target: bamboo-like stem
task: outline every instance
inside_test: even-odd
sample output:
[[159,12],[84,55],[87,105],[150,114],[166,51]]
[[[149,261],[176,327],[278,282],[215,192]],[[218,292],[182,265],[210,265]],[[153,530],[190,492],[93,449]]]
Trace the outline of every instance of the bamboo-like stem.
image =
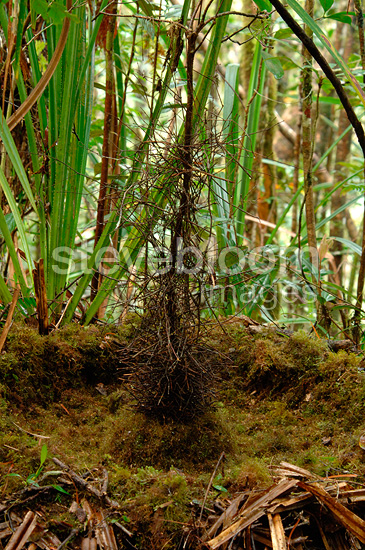
[[5,324],[3,328],[2,332],[0,336],[0,354],[4,346],[11,324],[16,305],[19,297],[20,292],[19,288],[15,288],[12,300]]
[[[113,87],[113,48],[115,24],[116,2],[112,2],[109,6],[108,19],[108,28],[106,38],[106,88],[104,118],[104,127],[101,168],[100,182],[95,237],[95,246],[97,245],[104,228],[104,220],[106,212],[106,200],[110,160],[109,158],[110,144],[109,146],[112,123]],[[91,281],[91,300],[96,296],[102,278],[95,265],[96,270]]]
[[[302,54],[304,67],[302,71],[302,153],[305,188],[306,218],[308,238],[308,243],[311,249],[311,262],[315,263],[315,256],[313,253],[317,250],[315,224],[313,193],[312,166],[313,137],[312,132],[312,56],[304,46]],[[306,10],[309,15],[313,16],[314,4],[313,0],[306,0]],[[309,36],[313,36],[311,31],[306,25],[306,32]]]
[[[70,19],[66,15],[63,25],[60,37],[53,56],[46,70],[41,78],[26,100],[9,119],[7,122],[9,129],[12,130],[25,116],[44,91],[56,69],[65,47],[70,25]],[[72,6],[72,0],[67,0],[67,10],[70,10]]]
[[[353,318],[353,337],[356,343],[359,343],[360,339],[360,325],[359,327],[363,297],[363,293],[365,278],[365,195],[364,197],[364,211],[362,229],[362,252],[360,260],[360,266],[358,278],[357,291],[356,308]],[[364,17],[360,0],[354,0],[355,9],[357,16],[357,20],[359,35],[359,39],[360,53],[363,72],[365,69],[365,50],[364,27]],[[364,180],[365,178],[365,162],[364,164]],[[365,83],[365,73],[363,79]],[[354,261],[354,265],[358,264]],[[352,270],[351,275],[354,274]]]
[[35,269],[33,270],[34,286],[35,291],[37,308],[39,329],[39,335],[47,335],[49,332],[48,311],[47,300],[44,266],[44,262],[42,258],[38,261],[40,262],[35,262]]

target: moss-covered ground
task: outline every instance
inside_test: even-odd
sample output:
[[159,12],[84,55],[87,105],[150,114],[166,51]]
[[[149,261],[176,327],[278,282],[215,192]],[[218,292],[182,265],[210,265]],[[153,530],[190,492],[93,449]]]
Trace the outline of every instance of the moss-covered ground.
[[[43,472],[56,470],[51,457],[57,457],[79,474],[90,472],[96,479],[101,466],[109,472],[108,495],[123,505],[117,517],[134,535],[134,545],[138,548],[178,548],[179,542],[202,500],[218,459],[223,450],[226,458],[218,470],[208,497],[207,506],[219,495],[224,499],[243,489],[271,484],[270,466],[284,460],[306,468],[320,475],[335,475],[339,473],[357,473],[360,480],[365,473],[365,452],[359,446],[359,438],[365,431],[365,376],[362,354],[331,353],[326,343],[301,331],[290,337],[269,332],[251,336],[240,323],[227,323],[223,332],[219,326],[206,327],[204,340],[219,352],[217,364],[216,402],[205,414],[187,423],[147,417],[138,411],[133,397],[125,385],[126,373],[119,359],[121,348],[127,345],[135,330],[132,322],[124,329],[71,326],[41,338],[34,329],[16,323],[9,334],[5,350],[0,356],[0,467],[2,502],[28,483],[27,478],[39,468],[41,448],[46,443],[48,452]],[[62,541],[76,521],[68,510],[77,490],[71,486],[69,496],[56,490],[37,500],[32,509],[39,509]],[[81,499],[82,491],[78,490],[77,499]],[[75,540],[69,547],[78,548]]]

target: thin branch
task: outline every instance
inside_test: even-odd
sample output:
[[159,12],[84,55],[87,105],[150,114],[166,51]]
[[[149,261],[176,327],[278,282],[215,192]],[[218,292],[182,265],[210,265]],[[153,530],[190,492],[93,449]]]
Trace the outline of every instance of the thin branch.
[[363,127],[357,116],[341,83],[339,79],[331,68],[326,60],[312,40],[303,30],[286,9],[279,0],[272,0],[272,4],[282,18],[306,48],[321,68],[334,87],[339,98],[346,112],[348,118],[355,131],[360,145],[365,157],[365,135]]

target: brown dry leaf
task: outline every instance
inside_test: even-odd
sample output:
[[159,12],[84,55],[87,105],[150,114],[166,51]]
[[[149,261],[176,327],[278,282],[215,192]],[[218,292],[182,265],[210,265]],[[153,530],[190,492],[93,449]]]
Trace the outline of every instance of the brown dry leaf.
[[37,547],[41,548],[43,550],[53,550],[58,548],[61,544],[61,542],[56,535],[55,535],[49,531],[48,531],[38,540],[36,540]]
[[318,249],[318,253],[320,261],[321,263],[328,253],[329,250],[333,244],[333,239],[323,236],[320,244]]
[[247,493],[243,493],[233,500],[232,502],[224,512],[217,520],[203,537],[203,541],[204,541],[214,536],[221,525],[223,525],[223,530],[231,523],[236,514],[243,499],[247,497]]
[[97,548],[97,542],[96,538],[83,538],[81,542],[81,550],[96,550]]
[[112,526],[108,524],[105,520],[105,513],[101,510],[95,512],[95,516],[98,522],[95,528],[95,532],[97,541],[100,547],[105,550],[118,550],[118,548],[114,533]]
[[269,512],[267,515],[269,522],[270,531],[272,542],[272,546],[273,550],[287,550],[286,539],[284,530],[280,515],[281,514],[275,514],[273,517]]
[[256,500],[252,504],[247,506],[242,513],[240,519],[239,519],[229,527],[221,532],[218,536],[210,540],[207,544],[214,550],[235,536],[247,527],[256,521],[265,514],[268,506],[277,498],[290,490],[299,483],[295,480],[283,480],[277,485],[273,486],[268,489]]
[[37,523],[37,518],[33,511],[28,511],[23,521],[15,531],[9,541],[4,550],[21,550],[25,544],[28,540],[35,528]]
[[321,479],[321,477],[305,469],[284,461],[280,461],[280,468],[288,471],[288,474],[294,477],[303,477],[309,479]]
[[330,510],[340,524],[353,534],[363,543],[365,543],[365,521],[344,506],[337,500],[330,495],[329,493],[319,486],[313,486],[303,482],[298,482],[298,486],[311,493]]
[[[92,508],[89,502],[85,499],[83,499],[82,504],[83,508],[87,514],[90,529],[94,530],[95,532],[96,541],[100,548],[104,550],[118,550],[118,548],[114,534],[112,526],[108,524],[105,519],[105,515],[103,510],[96,510]],[[93,550],[92,546],[88,549],[85,545],[85,550]],[[88,544],[94,544],[93,541]],[[92,541],[93,539],[88,539]]]

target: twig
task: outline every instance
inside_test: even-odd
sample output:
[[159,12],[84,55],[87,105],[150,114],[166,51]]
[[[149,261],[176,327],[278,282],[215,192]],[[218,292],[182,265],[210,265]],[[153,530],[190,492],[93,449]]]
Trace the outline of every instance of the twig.
[[61,550],[73,537],[79,533],[79,529],[73,528],[68,536],[57,548],[57,550]]
[[45,436],[33,433],[25,429],[24,429],[16,423],[12,421],[12,422],[17,428],[31,436],[41,439],[50,439],[50,436]]
[[111,499],[105,494],[101,491],[98,490],[78,475],[68,466],[58,459],[57,458],[53,458],[54,463],[61,468],[66,471],[74,483],[78,485],[100,499],[104,500],[106,504],[114,508],[120,508],[119,503]]
[[114,522],[114,525],[120,529],[127,535],[130,537],[134,536],[133,535],[130,531],[126,529],[123,525],[118,522]]
[[224,451],[223,451],[220,456],[217,463],[215,468],[212,474],[206,491],[201,509],[201,510],[199,518],[199,522],[201,522],[203,512],[208,494],[212,484],[217,471],[220,464],[225,455]]

